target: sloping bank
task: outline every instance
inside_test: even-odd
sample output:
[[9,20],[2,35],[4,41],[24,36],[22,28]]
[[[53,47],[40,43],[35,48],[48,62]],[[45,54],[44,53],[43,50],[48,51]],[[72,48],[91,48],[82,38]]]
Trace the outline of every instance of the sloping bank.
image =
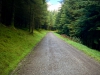
[[43,30],[39,31],[34,31],[34,35],[29,34],[29,33],[19,29],[10,28],[0,25],[0,75],[8,75],[16,66],[32,49],[33,48],[34,48],[41,39],[46,35],[47,31]]

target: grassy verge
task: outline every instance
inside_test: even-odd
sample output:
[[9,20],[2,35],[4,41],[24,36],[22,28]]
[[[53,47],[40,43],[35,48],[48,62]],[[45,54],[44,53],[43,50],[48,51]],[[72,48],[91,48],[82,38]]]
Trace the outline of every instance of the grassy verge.
[[88,47],[79,43],[75,42],[63,37],[56,33],[54,33],[55,35],[63,40],[69,44],[77,48],[77,49],[82,51],[86,54],[90,56],[99,62],[100,62],[100,52],[96,50],[88,48]]
[[33,49],[31,48],[34,48],[39,41],[46,35],[47,31],[43,30],[39,31],[34,31],[34,35],[30,35],[29,33],[19,29],[10,28],[0,25],[0,75],[8,75],[16,66],[20,61],[21,60]]

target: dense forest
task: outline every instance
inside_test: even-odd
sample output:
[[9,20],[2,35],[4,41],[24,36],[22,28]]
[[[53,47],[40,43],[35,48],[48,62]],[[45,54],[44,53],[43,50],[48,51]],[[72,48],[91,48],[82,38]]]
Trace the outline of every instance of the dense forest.
[[100,50],[100,1],[98,0],[64,0],[60,3],[62,3],[62,6],[58,13],[56,17],[56,21],[54,26],[54,28],[55,26],[58,31],[58,33],[62,34],[66,34],[68,36],[72,38],[74,38],[74,41],[76,38],[76,41],[80,42],[85,45],[91,48],[95,49]]
[[47,29],[48,16],[47,12],[48,14],[47,8],[47,4],[45,0],[0,0],[0,22],[3,24],[7,26],[11,26],[22,29],[29,29],[29,31],[33,33],[33,30],[36,29],[41,29],[39,28]]
[[78,42],[80,42],[85,45],[91,48],[95,49],[100,50],[100,1],[98,0],[66,0],[62,0],[58,1],[62,4],[62,7],[58,10],[60,11],[48,11],[47,8],[47,1],[45,0],[0,0],[0,23],[1,23],[7,26],[12,26],[16,28],[24,29],[28,29],[30,33],[33,33],[34,29],[45,29],[54,30],[58,30],[58,33],[63,34],[65,34],[71,38],[73,38]]
[[[60,4],[61,2],[61,8],[60,6],[59,10],[54,10],[52,11],[48,10],[48,1],[51,1],[49,0],[0,0],[0,75],[10,75],[11,71],[13,71],[21,60],[26,56],[32,51],[32,48],[34,48],[46,34],[48,31],[49,30],[56,31],[61,38],[66,39],[65,41],[67,41],[70,45],[69,40],[73,42],[74,46],[78,49],[81,50],[92,57],[99,61],[100,61],[100,1],[98,0],[59,0]],[[59,35],[60,34],[65,34],[63,35],[67,37],[67,39]],[[52,43],[56,41],[51,41],[48,45],[51,44],[49,45],[54,44]],[[48,40],[50,41],[52,38]],[[81,48],[77,48],[77,46],[79,47]],[[57,34],[55,33],[54,33],[55,35]],[[54,43],[56,44],[58,42]],[[46,46],[48,46],[47,45],[43,45]],[[63,49],[63,48],[64,47],[60,48]],[[65,50],[67,48],[66,46]],[[80,45],[78,44],[81,43]]]

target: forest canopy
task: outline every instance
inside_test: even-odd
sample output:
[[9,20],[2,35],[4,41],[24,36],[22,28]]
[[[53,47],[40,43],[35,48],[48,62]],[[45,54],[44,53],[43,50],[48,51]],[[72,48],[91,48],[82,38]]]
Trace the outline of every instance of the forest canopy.
[[45,0],[0,0],[0,23],[1,23],[7,26],[12,26],[16,28],[24,29],[28,29],[30,33],[33,33],[34,29],[45,29],[54,30],[58,30],[58,33],[62,34],[66,34],[68,36],[72,38],[76,38],[77,39],[83,44],[91,48],[95,49],[100,50],[100,1],[98,0],[59,0],[60,4],[61,2],[61,6],[59,10],[60,11],[48,11],[47,8],[47,1]]
[[24,29],[29,29],[29,31],[33,33],[33,30],[35,29],[44,28],[42,29],[47,29],[47,21],[48,23],[47,16],[48,16],[47,11],[48,13],[47,9],[47,5],[45,0],[0,0],[0,22],[5,25],[8,26],[13,26],[17,28]]
[[100,50],[100,1],[98,0],[63,0],[61,9],[59,11],[56,17],[56,21],[55,25],[58,31],[58,33],[62,34],[66,34],[67,36],[77,38],[84,44],[90,47],[91,48],[97,49]]

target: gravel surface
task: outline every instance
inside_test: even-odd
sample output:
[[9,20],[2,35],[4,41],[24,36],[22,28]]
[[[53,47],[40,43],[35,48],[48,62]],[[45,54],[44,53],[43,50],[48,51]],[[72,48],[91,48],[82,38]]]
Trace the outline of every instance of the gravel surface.
[[89,57],[75,48],[69,45],[55,36],[52,32],[49,32],[44,38],[35,48],[23,61],[19,64],[17,68],[11,75],[100,75],[100,64],[92,59],[92,58]]

